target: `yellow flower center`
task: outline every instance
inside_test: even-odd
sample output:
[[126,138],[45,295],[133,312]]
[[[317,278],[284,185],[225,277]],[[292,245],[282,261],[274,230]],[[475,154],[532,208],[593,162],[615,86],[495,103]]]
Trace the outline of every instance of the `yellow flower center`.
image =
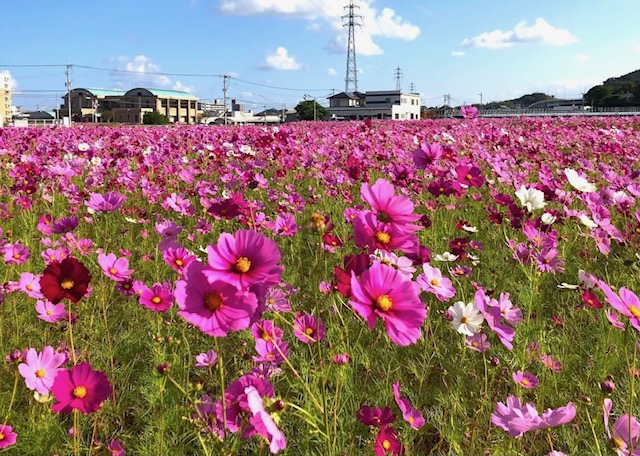
[[0,433],[0,441],[3,441],[5,439],[5,435],[1,432]]
[[16,253],[14,253],[13,256],[14,259],[18,259],[20,258],[20,254]]
[[307,327],[304,332],[308,336],[312,336],[314,332],[313,328],[309,327]]
[[251,261],[246,257],[241,257],[237,259],[235,266],[236,271],[243,273],[244,273],[248,272],[251,266]]
[[181,259],[177,259],[176,258],[175,263],[177,266],[181,266],[183,265],[183,261]]
[[74,388],[73,393],[72,393],[75,398],[82,399],[86,396],[87,392],[86,388],[83,386],[78,386]]
[[391,240],[391,238],[389,234],[385,232],[377,232],[375,236],[376,241],[384,245],[388,244]]
[[47,310],[46,313],[47,316],[51,316],[53,314],[52,310]]
[[383,439],[382,445],[381,445],[385,451],[390,449],[391,446],[391,442],[389,440],[385,439],[384,441]]
[[114,275],[118,272],[117,271],[114,267],[111,267],[109,270],[110,273]]
[[33,290],[33,286],[31,284],[27,284],[29,285],[26,285],[26,289],[29,291],[32,291]]
[[63,279],[60,284],[61,288],[65,290],[70,290],[74,285],[74,281],[69,278],[65,278],[67,279]]
[[476,341],[472,342],[471,344],[474,348],[478,348],[479,347],[479,343]]
[[438,279],[434,278],[432,280],[431,278],[430,284],[434,286],[438,286],[440,282],[439,281]]
[[625,447],[625,444],[623,439],[619,438],[612,438],[611,440],[612,446],[613,444],[614,449],[621,449]]
[[267,331],[263,330],[262,330],[260,338],[265,341],[270,341],[271,339],[271,338]]
[[467,180],[472,180],[473,176],[469,173],[465,176]]
[[411,424],[414,423],[415,419],[413,416],[411,416],[408,418],[408,422]]
[[389,311],[392,307],[393,304],[392,301],[388,295],[380,295],[376,300],[376,306],[381,310],[385,312]]
[[154,296],[151,300],[154,304],[158,304],[162,301],[160,297],[156,296]]
[[211,292],[204,295],[204,305],[210,310],[215,311],[220,309],[223,305],[223,300],[219,293]]
[[43,369],[40,369],[36,370],[35,374],[37,378],[43,378],[46,374],[44,370]]
[[460,321],[461,324],[466,324],[468,320],[467,317],[462,317]]
[[629,308],[628,309],[632,315],[636,318],[640,318],[640,310],[639,308],[632,305],[627,307]]
[[530,383],[528,379],[524,378],[521,380],[521,384],[524,386],[528,386]]

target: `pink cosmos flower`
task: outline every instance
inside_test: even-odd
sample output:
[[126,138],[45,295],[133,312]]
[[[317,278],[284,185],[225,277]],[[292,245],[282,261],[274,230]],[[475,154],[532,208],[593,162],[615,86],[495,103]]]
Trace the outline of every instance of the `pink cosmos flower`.
[[277,365],[282,364],[289,355],[290,351],[288,347],[288,342],[270,339],[269,340],[257,339],[255,342],[255,348],[259,356],[253,356],[253,361],[260,363],[269,363],[273,365]]
[[18,265],[22,264],[28,260],[31,255],[30,251],[28,247],[24,246],[18,242],[14,244],[10,245],[3,248],[4,254],[4,260],[7,265],[14,264]]
[[173,304],[174,296],[171,291],[170,284],[164,284],[156,283],[150,288],[145,288],[139,296],[139,301],[141,305],[150,309],[156,312],[166,312],[171,306]]
[[64,247],[61,247],[56,249],[51,248],[47,249],[41,253],[41,256],[47,265],[53,262],[59,262],[66,258],[70,256],[70,252],[68,248]]
[[637,330],[640,331],[640,299],[630,290],[622,286],[619,291],[619,297],[603,280],[598,281],[598,286],[604,293],[608,304],[623,315],[627,317],[632,326]]
[[214,366],[217,364],[218,356],[214,350],[209,350],[208,352],[200,354],[196,356],[196,362],[195,367],[201,368],[205,368]]
[[363,183],[361,187],[361,196],[364,202],[370,205],[378,221],[394,225],[398,230],[406,232],[414,232],[422,228],[418,225],[412,223],[420,219],[420,215],[413,213],[414,209],[414,205],[408,197],[395,195],[395,190],[392,184],[388,181],[384,179],[378,179],[372,187],[367,183]]
[[114,280],[119,282],[130,278],[134,271],[129,269],[129,263],[126,257],[117,258],[115,254],[111,253],[107,255],[102,253],[98,255],[98,262],[102,269],[105,275]]
[[403,418],[410,424],[413,429],[419,429],[425,424],[425,420],[422,414],[419,410],[415,409],[409,399],[400,396],[400,382],[395,382],[393,386],[393,391],[395,400],[403,415]]
[[296,223],[295,216],[292,214],[278,214],[273,229],[273,234],[286,237],[293,236],[298,232],[298,227]]
[[562,363],[559,361],[554,359],[551,355],[545,354],[544,353],[540,355],[540,359],[544,366],[555,372],[559,372],[562,371],[563,367]]
[[272,240],[262,234],[252,230],[239,230],[233,235],[224,232],[219,237],[217,245],[208,246],[208,267],[202,272],[209,281],[222,280],[240,287],[245,288],[254,283],[259,282],[267,286],[277,285],[280,281],[281,273],[285,267],[278,265],[281,255],[278,245]]
[[94,412],[101,408],[102,404],[110,395],[112,391],[112,387],[104,372],[93,370],[90,364],[85,362],[77,365],[69,370],[63,369],[58,372],[51,389],[57,403],[52,406],[52,410],[59,413],[70,413],[75,409],[80,410],[82,413],[87,414]]
[[251,329],[252,334],[255,340],[261,339],[265,341],[273,341],[278,344],[282,339],[283,333],[282,329],[276,326],[272,320],[266,320],[262,319],[252,324]]
[[474,295],[474,302],[479,311],[481,312],[487,322],[489,328],[497,334],[500,340],[510,351],[514,348],[512,343],[515,336],[515,330],[511,327],[501,323],[502,314],[499,304],[495,299],[491,299],[485,294],[484,289],[479,288]]
[[421,335],[421,328],[427,316],[427,310],[424,304],[419,299],[419,286],[413,282],[405,279],[397,270],[385,266],[380,263],[374,263],[369,269],[363,272],[360,279],[352,271],[351,284],[351,296],[350,303],[356,312],[366,320],[371,331],[374,327],[378,318],[383,320],[390,338],[396,344],[405,346],[416,342]]
[[320,318],[316,318],[308,314],[297,314],[294,320],[294,334],[297,339],[304,343],[318,342],[325,338],[325,327]]
[[51,323],[56,323],[66,318],[67,314],[64,303],[53,304],[47,300],[42,299],[36,302],[35,308],[38,313],[38,318],[46,322]]
[[12,427],[4,424],[0,424],[0,450],[6,448],[15,444],[17,439],[17,433],[13,432]]
[[52,226],[52,233],[57,234],[61,234],[68,233],[74,230],[78,227],[79,223],[78,217],[74,216],[70,216],[68,217],[62,217],[54,222]]
[[44,297],[40,291],[40,275],[35,275],[31,273],[27,272],[23,272],[17,285],[18,289],[24,292],[30,297],[37,299],[41,299]]
[[412,279],[416,269],[413,265],[413,261],[407,257],[403,256],[398,256],[392,252],[377,249],[370,256],[371,261],[378,261],[387,266],[392,267],[402,273],[404,277],[410,280]]
[[423,272],[416,279],[416,283],[421,287],[423,291],[434,294],[440,301],[449,301],[454,296],[456,292],[452,284],[451,280],[443,276],[439,269],[434,267],[427,263],[423,263]]
[[466,338],[465,343],[470,350],[476,351],[482,353],[486,352],[489,348],[491,344],[488,342],[486,334],[482,333],[477,333],[472,336]]
[[513,372],[512,377],[514,381],[524,388],[529,389],[537,387],[539,383],[538,378],[534,375],[528,372],[524,371],[518,371],[514,373]]
[[353,222],[355,242],[356,246],[360,248],[368,247],[369,253],[372,253],[377,249],[384,251],[402,250],[406,253],[411,252],[416,250],[419,244],[417,237],[410,231],[404,231],[400,225],[383,222],[378,219],[374,213],[367,211],[361,211]]
[[429,144],[422,142],[419,148],[414,150],[413,155],[413,160],[416,168],[421,169],[425,169],[435,162],[442,156],[443,150],[441,145],[437,143]]
[[108,192],[103,195],[95,193],[90,193],[90,199],[85,202],[85,206],[97,212],[112,212],[118,210],[127,199],[125,196],[115,192]]
[[513,396],[509,396],[505,404],[501,402],[496,403],[496,409],[491,418],[492,423],[508,432],[511,437],[521,437],[524,433],[532,430],[543,429],[550,427],[554,427],[568,423],[574,419],[576,413],[576,409],[570,401],[566,406],[555,409],[548,409],[541,415],[539,415],[533,404],[529,403],[522,405],[519,398]]
[[[254,387],[261,398],[273,398],[274,392],[274,388],[265,377],[249,373],[232,382],[225,390],[225,403],[226,427],[232,432],[237,432],[242,429],[243,431],[243,436],[255,435],[255,430],[252,424],[246,421],[247,413],[252,414],[248,404],[248,399],[245,390],[249,387]],[[222,412],[222,400],[216,401],[216,415],[221,424],[224,418]]]
[[249,326],[258,306],[258,299],[254,293],[247,291],[240,291],[236,286],[221,280],[215,280],[210,284],[204,274],[206,267],[197,261],[193,261],[186,269],[184,273],[184,279],[176,282],[174,295],[180,311],[176,313],[190,323],[196,326],[204,333],[214,337],[223,337],[229,332],[245,329]]
[[106,448],[110,451],[111,456],[124,456],[125,454],[125,450],[123,445],[120,440],[116,439],[113,439]]
[[625,327],[624,323],[620,321],[620,316],[617,312],[606,309],[605,312],[606,317],[613,327],[619,330],[624,331],[625,331]]
[[164,261],[173,269],[178,273],[182,273],[185,268],[193,261],[197,259],[197,257],[189,252],[186,248],[181,247],[173,248],[175,247],[170,247],[162,251]]
[[471,165],[459,165],[455,168],[455,172],[457,176],[458,182],[467,186],[472,187],[481,187],[485,184],[485,180],[481,173],[480,169],[475,166]]
[[640,425],[635,416],[631,416],[624,414],[617,419],[613,426],[613,431],[609,426],[609,419],[612,408],[612,400],[609,398],[604,398],[604,425],[608,436],[614,449],[619,456],[640,456]]
[[468,119],[474,119],[478,117],[479,115],[478,109],[474,106],[468,105],[461,107],[461,114],[463,118]]
[[21,363],[18,367],[20,374],[25,380],[26,385],[30,390],[34,390],[43,395],[47,395],[53,384],[60,367],[66,360],[66,355],[54,352],[53,346],[46,346],[39,355],[36,350],[32,348],[28,349],[25,359],[25,363]]
[[284,435],[276,425],[270,414],[265,410],[263,402],[259,392],[255,387],[251,386],[244,389],[246,396],[247,404],[252,416],[250,422],[258,434],[266,438],[270,443],[270,450],[273,455],[286,448],[286,440]]

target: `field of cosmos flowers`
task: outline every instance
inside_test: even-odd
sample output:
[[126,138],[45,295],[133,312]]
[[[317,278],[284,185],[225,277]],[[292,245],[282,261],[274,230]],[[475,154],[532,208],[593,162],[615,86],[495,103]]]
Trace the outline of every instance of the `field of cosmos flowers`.
[[352,455],[640,455],[640,343],[640,118],[479,119],[467,110],[465,118],[406,122],[311,122],[271,127],[97,127],[0,129],[0,375],[0,453],[15,455]]

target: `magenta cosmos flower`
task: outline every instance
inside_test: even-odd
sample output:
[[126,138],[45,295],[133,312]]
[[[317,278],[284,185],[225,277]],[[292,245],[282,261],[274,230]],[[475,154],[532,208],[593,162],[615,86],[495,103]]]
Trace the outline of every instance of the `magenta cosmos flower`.
[[139,301],[141,305],[150,309],[156,312],[165,312],[173,305],[174,297],[169,286],[158,283],[156,283],[150,288],[145,288],[139,296]]
[[370,205],[377,219],[382,222],[392,224],[402,231],[409,232],[414,232],[422,228],[418,225],[412,223],[420,219],[420,214],[413,214],[414,208],[414,204],[407,197],[395,195],[395,190],[392,184],[388,181],[384,179],[378,179],[372,187],[367,183],[363,183],[361,187],[361,196],[363,200]]
[[103,195],[95,193],[90,193],[90,199],[84,203],[90,209],[100,212],[112,212],[118,210],[127,199],[125,196],[115,192],[108,192]]
[[270,451],[274,454],[286,448],[286,439],[284,435],[277,426],[269,413],[265,410],[263,402],[259,392],[255,387],[249,385],[244,391],[246,395],[248,407],[252,415],[250,419],[250,423],[254,428],[256,432],[265,438],[270,442]]
[[534,375],[528,372],[524,371],[518,371],[512,374],[513,380],[517,383],[523,388],[528,389],[534,388],[538,386],[539,382],[538,378]]
[[25,363],[19,364],[18,369],[20,374],[25,380],[26,385],[30,390],[34,390],[43,395],[48,394],[60,369],[60,367],[66,360],[66,356],[61,353],[55,353],[52,346],[46,346],[39,355],[36,350],[32,348],[28,349],[25,359]]
[[119,282],[130,278],[134,271],[129,269],[129,263],[126,257],[117,258],[115,254],[111,253],[107,255],[101,253],[98,256],[98,262],[102,269],[105,275],[114,280]]
[[612,400],[607,397],[604,401],[604,423],[606,431],[613,448],[619,456],[640,456],[640,425],[635,416],[631,416],[624,414],[617,419],[611,431],[609,424],[609,418],[612,408]]
[[252,230],[239,230],[233,235],[224,232],[219,237],[217,245],[208,247],[208,268],[203,270],[203,274],[211,282],[221,280],[245,288],[257,282],[270,286],[278,284],[284,267],[277,264],[281,258],[281,254],[278,245],[272,240],[262,234]]
[[250,325],[258,307],[258,300],[254,293],[239,290],[236,286],[221,280],[216,280],[210,283],[205,276],[206,267],[197,261],[193,261],[184,271],[184,279],[176,282],[174,296],[180,310],[177,314],[190,323],[196,326],[204,333],[214,337],[221,337],[226,336],[228,332],[246,329]]
[[419,299],[419,286],[413,282],[406,279],[401,273],[378,262],[372,265],[369,269],[363,272],[360,279],[352,271],[351,286],[351,298],[350,303],[356,312],[367,321],[369,329],[373,330],[378,317],[383,320],[390,338],[396,344],[405,346],[416,342],[421,335],[421,327],[426,319],[427,313],[426,307]]
[[396,403],[401,411],[403,415],[403,419],[409,423],[411,427],[417,430],[422,427],[425,423],[425,419],[420,411],[414,408],[410,400],[400,396],[400,382],[395,382],[393,386],[393,390],[394,396]]
[[308,314],[297,314],[294,320],[294,334],[297,339],[304,343],[318,342],[325,338],[325,327],[320,318],[316,318]]
[[12,427],[4,424],[0,424],[0,449],[3,449],[13,445],[16,443],[17,433],[13,432]]
[[405,449],[401,442],[397,438],[396,432],[394,428],[390,426],[387,426],[380,429],[376,437],[374,448],[375,456],[402,455],[405,453]]
[[359,422],[367,426],[383,427],[396,420],[396,416],[388,405],[383,408],[377,407],[371,407],[363,404],[356,414],[356,417]]
[[82,413],[87,414],[94,412],[101,408],[103,402],[108,398],[112,391],[112,387],[104,372],[92,370],[91,365],[85,362],[79,364],[68,370],[60,370],[55,379],[51,390],[57,402],[51,409],[59,413],[70,413],[75,409],[80,410]]

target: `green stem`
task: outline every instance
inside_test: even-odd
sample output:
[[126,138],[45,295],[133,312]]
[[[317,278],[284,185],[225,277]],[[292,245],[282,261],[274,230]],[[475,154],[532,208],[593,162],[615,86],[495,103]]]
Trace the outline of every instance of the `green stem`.
[[7,409],[3,423],[7,423],[8,418],[10,414],[15,400],[17,389],[19,378],[19,374],[17,369],[16,368],[14,383],[11,398],[8,409]]
[[589,410],[587,407],[587,414],[588,420],[590,424],[591,429],[598,452],[599,455],[602,456],[602,453],[601,448],[599,442],[592,419],[589,412]]
[[215,350],[218,356],[218,368],[220,380],[221,395],[222,409],[222,418],[223,426],[226,426],[227,422],[226,417],[226,398],[225,389],[226,391],[223,360],[222,353],[219,348],[218,338],[214,336],[214,342]]

